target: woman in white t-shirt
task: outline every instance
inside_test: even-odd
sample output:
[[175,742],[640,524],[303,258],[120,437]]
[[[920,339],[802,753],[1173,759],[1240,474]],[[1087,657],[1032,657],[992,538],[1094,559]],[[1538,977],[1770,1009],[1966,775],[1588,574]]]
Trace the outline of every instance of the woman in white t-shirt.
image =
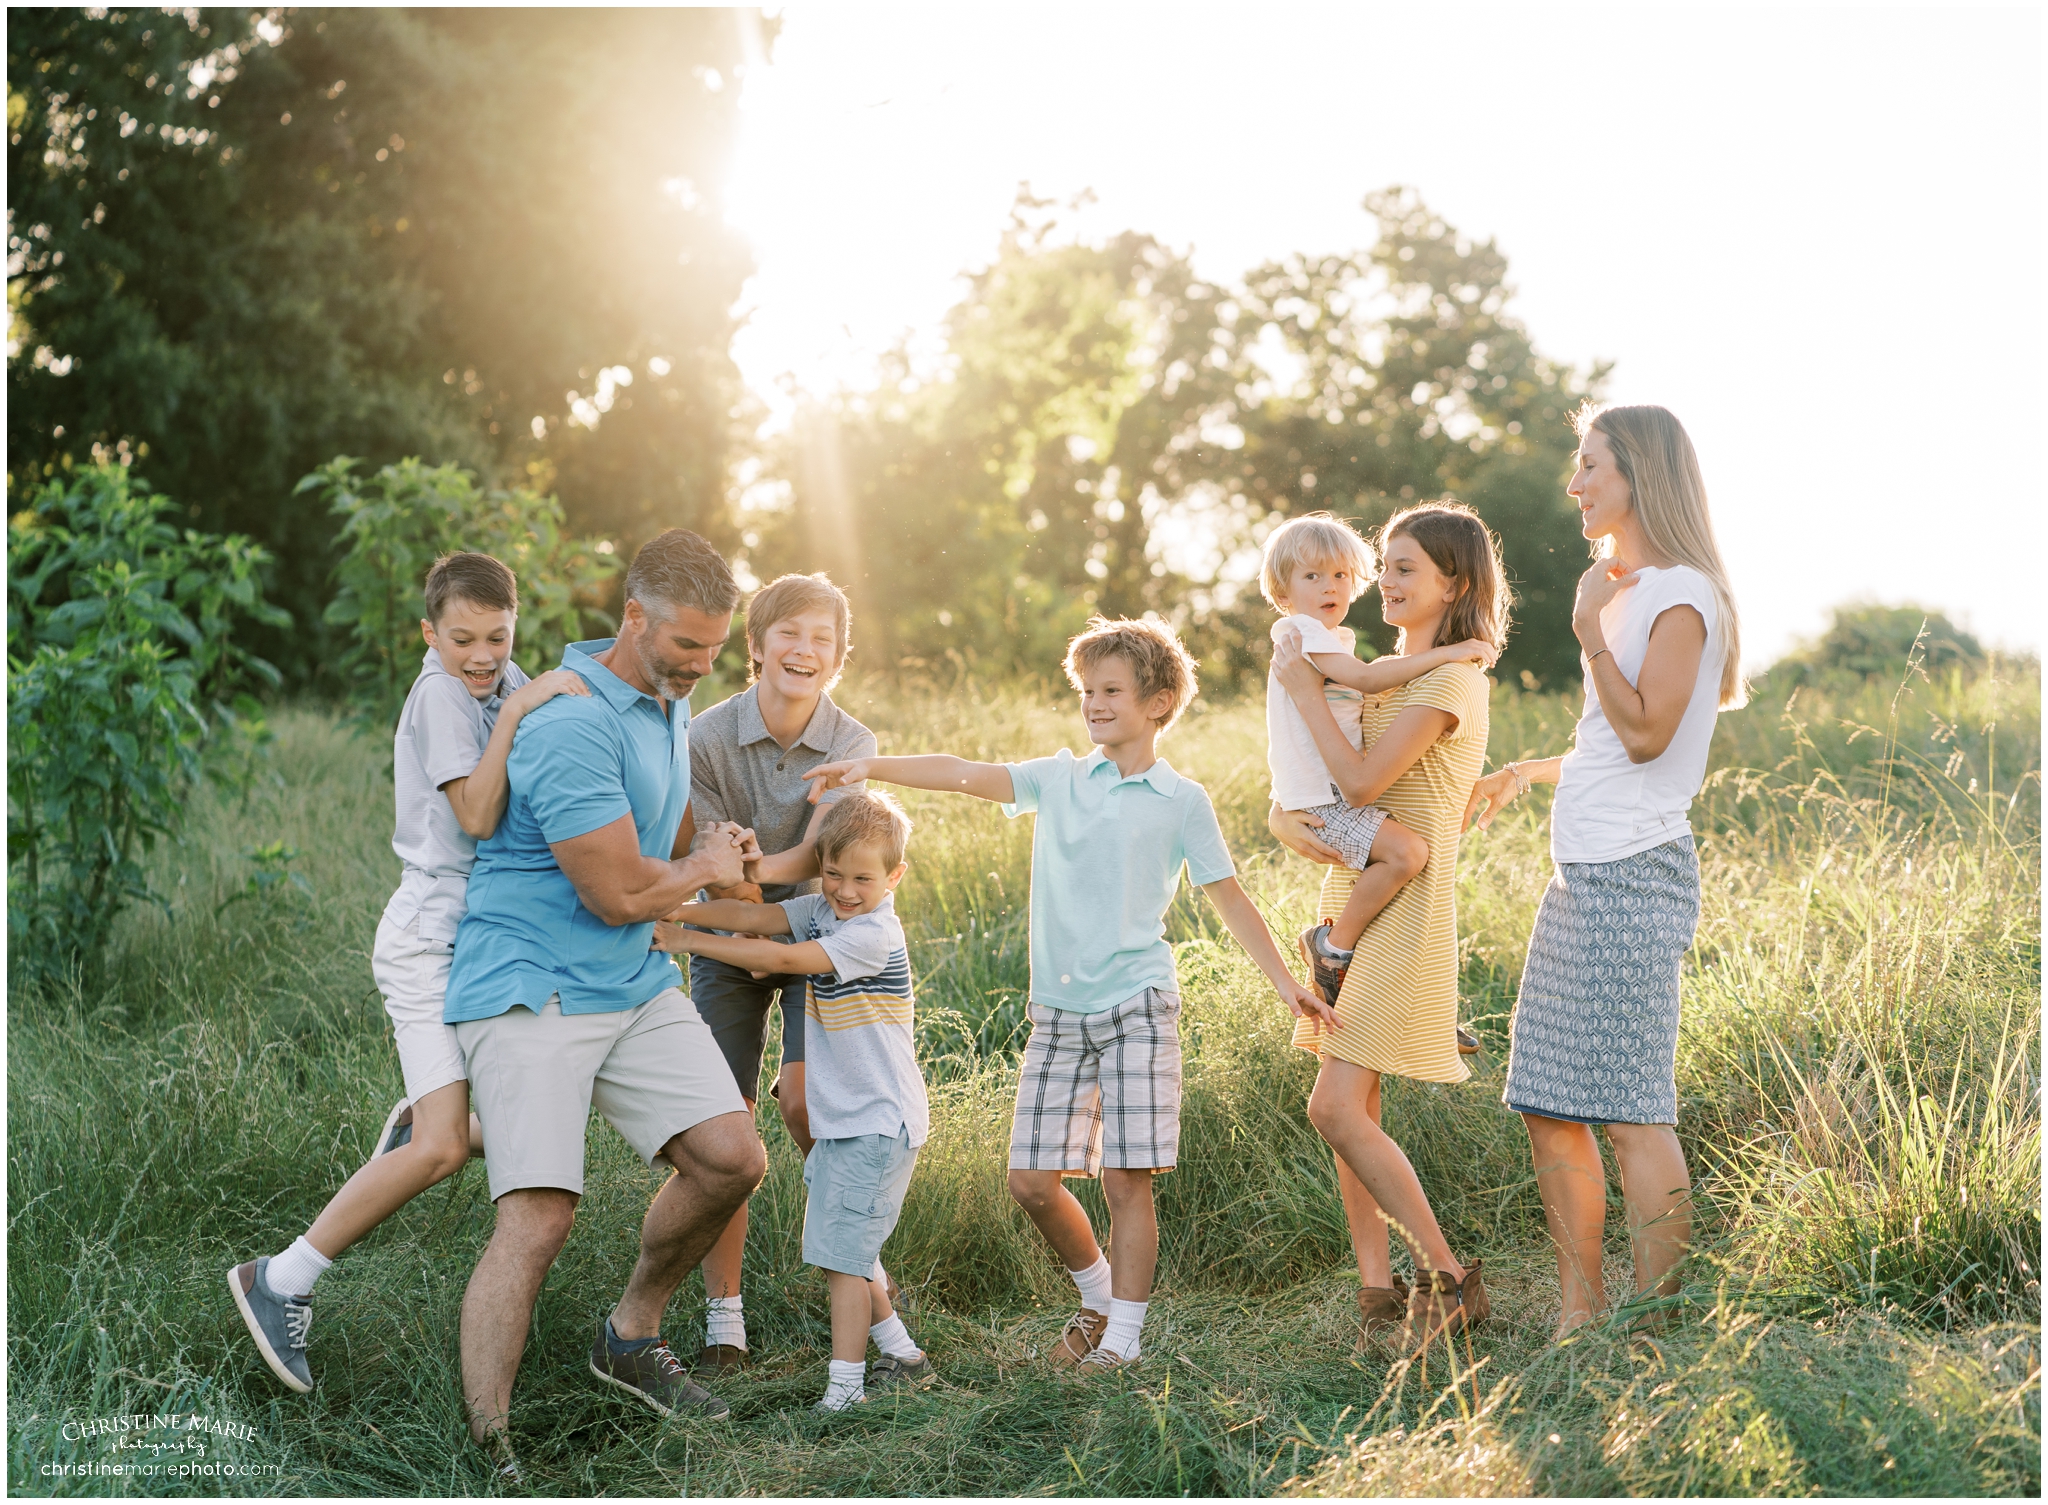
[[1699,915],[1699,874],[1687,812],[1702,783],[1718,709],[1743,703],[1737,614],[1713,532],[1699,463],[1682,425],[1661,406],[1629,406],[1579,412],[1579,466],[1569,488],[1600,556],[1579,582],[1572,623],[1584,651],[1586,700],[1571,754],[1510,764],[1476,783],[1466,814],[1482,826],[1535,781],[1558,784],[1551,820],[1554,869],[1533,929],[1514,1017],[1504,1102],[1525,1117],[1549,1228],[1557,1248],[1563,1297],[1560,1339],[1605,1306],[1600,1261],[1607,1194],[1594,1128],[1604,1124],[1620,1171],[1639,1297],[1675,1294],[1690,1232],[1689,1176],[1675,1131],[1680,967]]

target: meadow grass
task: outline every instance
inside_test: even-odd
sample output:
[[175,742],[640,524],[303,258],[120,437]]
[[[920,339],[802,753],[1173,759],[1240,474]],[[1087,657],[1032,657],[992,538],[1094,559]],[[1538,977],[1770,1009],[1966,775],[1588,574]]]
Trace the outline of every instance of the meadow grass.
[[[1329,1159],[1302,1112],[1315,1063],[1288,1045],[1288,1019],[1198,896],[1183,894],[1170,919],[1186,996],[1187,1094],[1181,1168],[1160,1182],[1161,1274],[1141,1368],[1090,1389],[1050,1381],[1036,1360],[1072,1307],[1072,1286],[1004,1192],[1003,1164],[1025,994],[1029,824],[967,799],[907,793],[916,828],[899,909],[911,931],[934,1127],[887,1258],[944,1386],[823,1422],[805,1409],[822,1387],[828,1337],[823,1279],[800,1263],[801,1163],[764,1103],[770,1173],[755,1201],[746,1298],[758,1366],[725,1388],[735,1417],[721,1427],[662,1421],[598,1391],[582,1365],[592,1327],[623,1285],[654,1179],[598,1124],[578,1227],[541,1296],[512,1417],[533,1488],[542,1493],[1000,1494],[2040,1493],[2039,672],[2032,669],[1772,699],[1722,718],[1709,785],[1695,809],[1706,899],[1687,979],[1679,1059],[1682,1131],[1698,1187],[1702,1232],[1674,1329],[1650,1343],[1602,1328],[1551,1346],[1558,1292],[1520,1125],[1498,1102],[1513,995],[1548,860],[1540,794],[1464,844],[1460,884],[1464,1014],[1487,1046],[1466,1086],[1390,1082],[1386,1108],[1457,1251],[1485,1257],[1499,1320],[1415,1367],[1352,1351],[1356,1282]],[[16,1493],[469,1494],[489,1489],[480,1457],[462,1443],[455,1332],[462,1287],[492,1222],[479,1166],[427,1194],[342,1260],[321,1285],[311,1398],[284,1393],[252,1353],[221,1280],[231,1262],[284,1246],[360,1161],[400,1082],[367,962],[377,915],[391,887],[389,745],[307,709],[282,714],[271,775],[246,795],[197,794],[186,835],[155,867],[166,905],[127,917],[115,948],[67,985],[13,994],[9,1034],[9,1445]],[[1199,703],[1164,751],[1212,793],[1249,888],[1284,941],[1308,919],[1317,874],[1266,838],[1260,708]],[[1080,743],[1063,697],[850,683],[840,697],[894,750],[1018,758]],[[117,1456],[61,1434],[67,1420],[174,1409],[247,1423],[252,1439],[215,1439],[209,1456],[279,1468],[233,1481],[47,1477],[41,1467]],[[1493,697],[1493,758],[1561,751],[1575,708],[1502,689]],[[702,1313],[693,1278],[667,1327],[688,1348]],[[307,884],[254,883],[279,842]],[[1628,1290],[1624,1241],[1609,1244],[1610,1289]]]

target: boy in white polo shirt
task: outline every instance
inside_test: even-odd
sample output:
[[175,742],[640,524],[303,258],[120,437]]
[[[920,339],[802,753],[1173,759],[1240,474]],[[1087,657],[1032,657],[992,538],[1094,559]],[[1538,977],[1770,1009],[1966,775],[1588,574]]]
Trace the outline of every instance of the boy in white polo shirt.
[[263,1359],[282,1382],[302,1394],[313,1388],[306,1353],[314,1285],[334,1259],[417,1195],[461,1169],[472,1151],[473,1131],[464,1054],[442,1015],[456,929],[465,914],[467,883],[478,840],[490,837],[508,804],[507,762],[515,730],[526,713],[560,694],[588,695],[581,677],[561,669],[549,671],[530,681],[511,659],[517,616],[517,581],[508,566],[486,554],[463,551],[438,558],[424,581],[426,654],[400,714],[394,740],[395,852],[403,864],[400,882],[379,921],[371,968],[391,1019],[406,1091],[388,1116],[369,1162],[354,1174],[303,1235],[281,1253],[239,1264],[227,1273],[231,1293]]
[[[1082,1298],[1050,1357],[1054,1367],[1092,1375],[1137,1362],[1159,1243],[1150,1178],[1177,1163],[1182,1076],[1177,976],[1163,925],[1184,865],[1293,1014],[1336,1025],[1328,1005],[1292,977],[1257,909],[1243,892],[1206,791],[1158,758],[1156,743],[1196,694],[1195,664],[1168,626],[1157,622],[1096,620],[1070,643],[1064,670],[1077,691],[1092,752],[1079,760],[1068,751],[1015,764],[975,763],[946,754],[852,760],[811,770],[818,792],[864,780],[960,792],[1001,803],[1010,816],[1036,811],[1030,905],[1031,1033],[1022,1063],[1009,1158],[1009,1190],[1061,1257]],[[1082,1204],[1061,1184],[1063,1177],[1101,1175],[1111,1212],[1116,1260],[1105,1258]]]
[[[805,1161],[807,1200],[802,1257],[825,1272],[831,1296],[832,1348],[829,1388],[813,1409],[831,1413],[865,1401],[869,1378],[878,1388],[923,1387],[936,1373],[891,1306],[879,1251],[896,1225],[919,1150],[929,1133],[929,1110],[915,1051],[912,983],[904,931],[893,910],[893,892],[907,870],[904,854],[911,823],[892,797],[863,790],[832,803],[815,836],[821,891],[766,904],[723,899],[684,905],[656,929],[656,948],[716,958],[734,967],[807,977],[804,1019],[805,1093],[812,1144]],[[883,1351],[870,1378],[864,1361],[871,1336]]]

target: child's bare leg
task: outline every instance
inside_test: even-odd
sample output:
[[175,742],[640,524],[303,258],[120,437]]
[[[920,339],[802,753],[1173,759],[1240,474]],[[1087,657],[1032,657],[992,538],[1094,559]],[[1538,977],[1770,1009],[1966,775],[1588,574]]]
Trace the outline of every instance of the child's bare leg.
[[469,1157],[468,1083],[450,1083],[413,1102],[413,1136],[407,1144],[362,1166],[330,1201],[306,1234],[307,1241],[329,1260],[335,1258],[419,1194],[460,1170]]
[[1330,947],[1340,952],[1354,949],[1365,928],[1401,888],[1420,874],[1429,859],[1428,842],[1390,817],[1383,822],[1373,840],[1369,862],[1354,885],[1341,913],[1334,918],[1327,940]]
[[1154,1172],[1149,1169],[1105,1169],[1101,1176],[1112,1219],[1112,1243],[1116,1253],[1112,1261],[1112,1296],[1119,1301],[1147,1302],[1156,1274],[1158,1235],[1152,1181]]
[[1070,1272],[1092,1269],[1103,1257],[1085,1209],[1064,1186],[1060,1172],[1012,1169],[1007,1173],[1010,1194],[1052,1246]]
[[870,1294],[870,1326],[878,1325],[886,1321],[895,1314],[887,1294],[885,1283],[870,1278],[868,1282]]
[[471,1158],[482,1158],[485,1154],[480,1118],[473,1111],[468,1117],[468,1150]]
[[873,1298],[870,1282],[865,1277],[827,1270],[826,1275],[831,1304],[832,1356],[836,1362],[864,1363],[870,1336],[869,1330]]

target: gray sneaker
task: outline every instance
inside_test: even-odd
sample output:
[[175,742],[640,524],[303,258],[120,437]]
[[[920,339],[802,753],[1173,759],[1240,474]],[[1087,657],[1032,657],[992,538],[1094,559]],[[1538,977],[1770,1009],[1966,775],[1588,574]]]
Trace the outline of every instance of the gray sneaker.
[[666,1342],[657,1338],[643,1346],[620,1351],[610,1344],[608,1319],[601,1319],[590,1359],[590,1370],[598,1379],[637,1397],[661,1415],[693,1415],[706,1420],[724,1420],[730,1417],[730,1406],[694,1382]]
[[868,1388],[877,1392],[924,1389],[937,1379],[936,1371],[927,1354],[921,1354],[916,1360],[904,1360],[885,1353],[871,1365],[866,1382]]
[[309,1393],[313,1385],[305,1353],[312,1315],[311,1297],[277,1295],[264,1277],[270,1261],[268,1256],[238,1265],[229,1271],[226,1278],[237,1308],[269,1369],[294,1392]]
[[388,1115],[370,1160],[375,1161],[410,1143],[413,1135],[413,1115],[410,1100],[400,1099]]

